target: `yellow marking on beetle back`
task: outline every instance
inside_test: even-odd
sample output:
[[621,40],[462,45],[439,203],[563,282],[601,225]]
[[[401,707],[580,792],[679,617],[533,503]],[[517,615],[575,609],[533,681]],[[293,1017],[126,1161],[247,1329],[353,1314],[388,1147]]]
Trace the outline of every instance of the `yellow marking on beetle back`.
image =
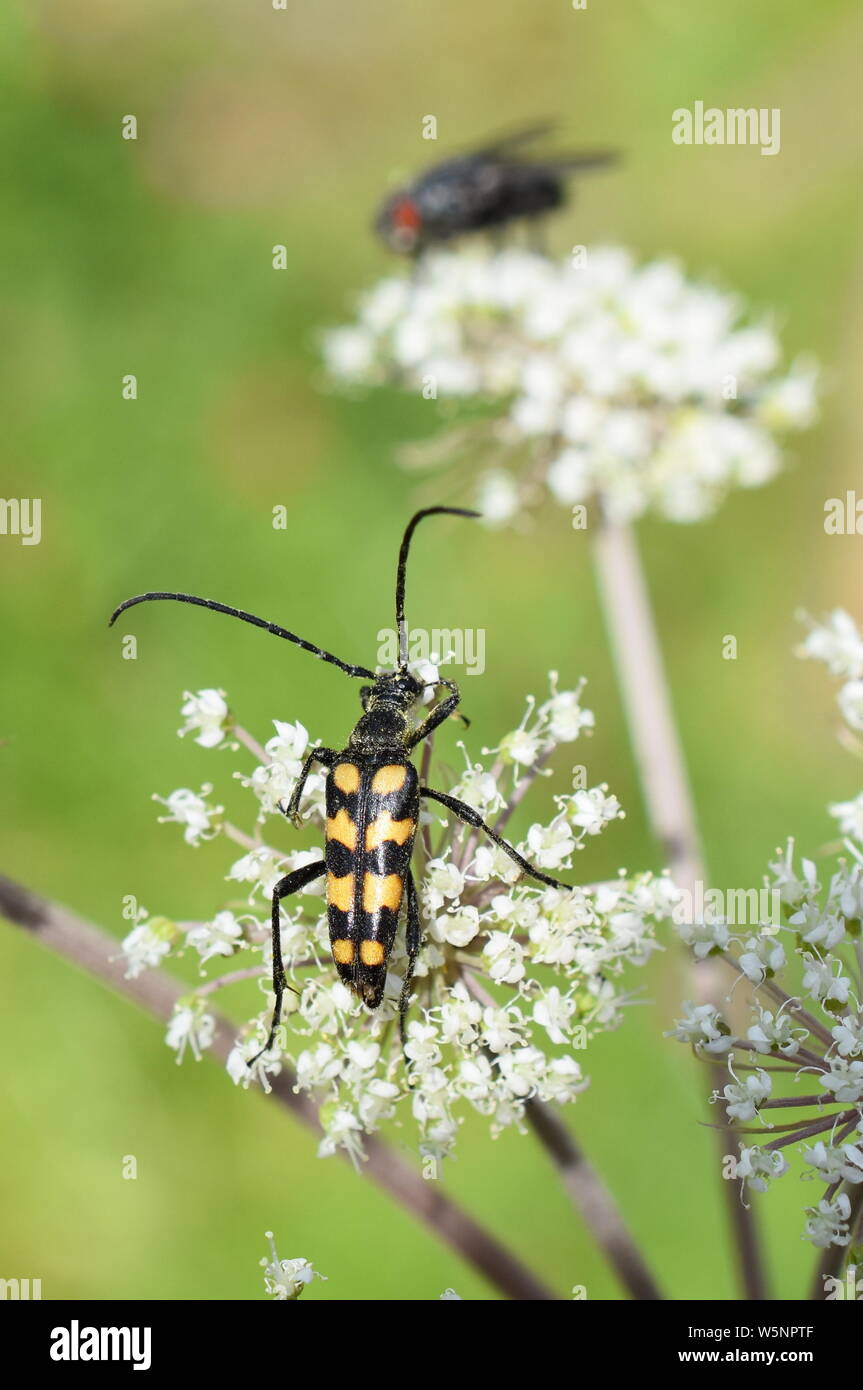
[[332,942],[332,951],[334,959],[337,964],[346,965],[352,963],[354,958],[354,945],[351,940],[342,938]]
[[388,908],[395,912],[400,908],[403,890],[402,880],[398,875],[392,874],[382,876],[367,872],[364,877],[363,886],[363,909],[369,913],[375,913],[384,908]]
[[369,966],[379,966],[384,962],[385,954],[384,948],[382,943],[376,940],[366,939],[361,942],[360,947],[360,957],[363,964]]
[[391,818],[388,812],[383,812],[367,826],[365,840],[365,851],[371,851],[377,848],[386,841],[393,841],[399,845],[404,845],[413,833],[415,822],[410,818],[396,821]]
[[360,784],[360,774],[359,769],[356,765],[349,763],[340,763],[333,769],[333,779],[337,788],[347,794],[356,792]]
[[328,839],[337,841],[351,851],[356,850],[357,840],[357,829],[346,810],[342,807],[333,818],[327,818],[326,825],[326,835]]
[[350,873],[340,878],[329,872],[327,878],[327,899],[328,903],[345,912],[349,912],[353,908],[354,888],[354,875]]
[[375,774],[372,781],[372,791],[381,794],[387,794],[401,790],[406,780],[406,769],[404,765],[397,764],[383,766]]

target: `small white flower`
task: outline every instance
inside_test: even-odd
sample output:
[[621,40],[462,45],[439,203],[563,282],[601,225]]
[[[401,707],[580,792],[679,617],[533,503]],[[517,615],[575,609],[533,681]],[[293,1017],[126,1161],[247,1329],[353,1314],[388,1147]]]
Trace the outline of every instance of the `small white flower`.
[[455,911],[438,916],[434,924],[433,932],[436,939],[447,943],[458,948],[464,948],[475,938],[480,929],[480,918],[479,911],[475,906],[467,905]]
[[[537,711],[540,717],[547,721],[549,732],[556,742],[574,742],[584,730],[592,730],[595,726],[595,716],[591,710],[583,708],[579,702],[579,690],[568,690],[556,693]],[[552,673],[553,683],[557,674]]]
[[181,714],[186,722],[178,734],[182,737],[191,732],[196,732],[195,742],[204,747],[211,748],[223,746],[230,728],[229,710],[227,705],[224,690],[204,689],[195,693],[185,692]]
[[496,983],[517,984],[525,976],[524,949],[505,932],[491,932],[483,949],[483,955],[488,963],[489,974]]
[[557,987],[552,987],[537,997],[533,1004],[532,1017],[547,1033],[553,1043],[562,1045],[567,1041],[571,1026],[571,1022],[576,1006],[574,1001],[571,997],[563,995]]
[[841,1193],[832,1200],[822,1199],[816,1206],[806,1209],[807,1221],[804,1235],[818,1248],[825,1248],[832,1244],[840,1246],[846,1246],[850,1240],[848,1225],[850,1214],[850,1200],[846,1193]]
[[836,818],[842,833],[858,841],[863,842],[863,792],[852,799],[844,802],[831,804],[828,808],[830,814]]
[[177,930],[173,923],[163,917],[144,918],[139,914],[142,918],[123,940],[122,950],[127,962],[126,978],[136,978],[143,970],[157,967],[170,950],[177,936]]
[[578,790],[568,799],[566,813],[571,823],[588,835],[593,836],[599,834],[611,820],[622,818],[623,813],[617,798],[609,794],[606,785],[585,790]]
[[576,847],[571,828],[565,817],[561,815],[557,817],[548,825],[535,824],[530,827],[527,838],[528,858],[539,867],[545,869],[558,869],[567,864]]
[[498,751],[503,762],[510,764],[517,764],[526,768],[533,766],[539,756],[541,745],[537,734],[524,728],[520,728],[508,734],[502,739]]
[[844,1181],[855,1185],[863,1181],[863,1149],[856,1145],[848,1144],[840,1146],[829,1145],[821,1141],[803,1149],[806,1160],[816,1171],[820,1179],[829,1186]]
[[215,1028],[215,1021],[212,1015],[206,1012],[202,1000],[187,1000],[178,1002],[168,1026],[166,1037],[166,1044],[177,1052],[177,1064],[181,1063],[188,1047],[196,1061],[200,1061],[202,1053],[212,1044]]
[[825,1090],[831,1092],[837,1102],[854,1104],[863,1100],[863,1061],[833,1057],[830,1062],[830,1070],[829,1074],[819,1076],[818,1082]]
[[191,929],[187,934],[186,940],[199,954],[202,964],[216,956],[231,957],[243,940],[243,928],[231,911],[223,911],[216,914],[211,922],[201,924]]
[[762,1104],[772,1094],[772,1083],[770,1074],[759,1068],[753,1073],[747,1076],[744,1081],[726,1085],[723,1089],[728,1117],[743,1122],[749,1121],[756,1117]]
[[771,1151],[754,1146],[750,1147],[741,1146],[736,1165],[736,1176],[746,1181],[749,1188],[757,1192],[763,1192],[767,1190],[770,1182],[784,1175],[789,1166],[784,1156],[778,1151]]
[[307,1260],[300,1258],[288,1260],[279,1260],[275,1246],[273,1232],[267,1231],[265,1235],[270,1244],[271,1260],[261,1259],[260,1264],[264,1271],[265,1288],[268,1295],[279,1301],[297,1300],[305,1288],[315,1278],[326,1280]]
[[863,1018],[855,1018],[851,1015],[847,1015],[831,1030],[836,1043],[838,1051],[842,1057],[857,1056],[863,1053]]
[[298,1089],[311,1090],[326,1087],[340,1076],[342,1067],[342,1060],[329,1043],[321,1042],[315,1048],[302,1050],[296,1060],[296,1082]]
[[191,845],[198,845],[202,840],[212,838],[218,831],[218,821],[224,809],[222,806],[210,806],[205,799],[214,790],[210,784],[204,784],[199,795],[186,788],[175,790],[166,798],[157,796],[153,798],[166,807],[170,814],[158,818],[160,823],[176,823],[184,826],[184,840]]
[[844,720],[850,727],[858,731],[863,731],[863,680],[856,679],[847,682],[840,690],[837,696],[837,700]]
[[760,1053],[778,1052],[789,1057],[795,1056],[799,1050],[801,1041],[807,1037],[807,1031],[804,1027],[795,1029],[793,1020],[787,1012],[775,1014],[771,1011],[758,1008],[758,1023],[751,1026],[747,1031],[746,1036],[748,1040],[754,1043],[756,1050]]
[[435,911],[441,908],[446,900],[454,901],[458,899],[464,890],[464,874],[452,861],[441,859],[428,860],[424,877],[423,888],[425,899],[430,910]]
[[798,655],[825,663],[832,674],[854,679],[863,678],[863,639],[850,615],[842,609],[835,609],[821,624],[810,621],[810,629],[806,637],[797,650]]
[[522,1042],[525,1029],[522,1017],[518,1010],[486,1006],[483,1011],[481,1040],[493,1053],[500,1053],[517,1046]]
[[520,510],[521,500],[516,480],[509,474],[502,470],[496,469],[481,476],[478,484],[476,506],[486,524],[492,526],[500,526],[509,522]]
[[739,959],[740,968],[745,976],[756,985],[760,985],[766,979],[782,970],[786,962],[785,952],[781,942],[771,935],[763,933],[758,936],[748,938]]
[[733,1045],[734,1040],[727,1025],[714,1005],[710,1004],[695,1005],[687,1000],[683,1006],[685,1013],[684,1018],[676,1021],[676,1027],[667,1034],[692,1045],[697,1051],[712,1054],[723,1054]]

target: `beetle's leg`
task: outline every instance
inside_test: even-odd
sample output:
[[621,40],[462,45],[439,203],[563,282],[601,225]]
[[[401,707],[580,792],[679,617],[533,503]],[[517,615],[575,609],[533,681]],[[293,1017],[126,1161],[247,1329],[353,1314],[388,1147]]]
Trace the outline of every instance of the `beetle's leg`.
[[[451,693],[435,707],[431,711],[418,727],[413,731],[408,741],[408,751],[410,751],[431,734],[435,729],[455,712],[461,698],[457,685],[453,682],[441,680],[439,684],[449,689]],[[459,716],[467,726],[470,722],[463,716]]]
[[418,897],[412,872],[409,867],[406,878],[407,892],[406,943],[408,963],[399,1003],[399,1029],[403,1050],[406,1042],[406,1015],[409,1004],[415,966],[422,942],[422,927],[420,918]]
[[532,865],[511,845],[491,827],[485,823],[477,811],[461,800],[427,787],[420,787],[420,796],[436,801],[451,811],[467,824],[474,828],[481,830],[497,845],[528,875],[538,881],[556,888],[571,889],[572,886],[543,873]]
[[279,880],[274,887],[272,901],[272,940],[274,1009],[270,1031],[265,1046],[246,1064],[250,1067],[266,1052],[272,1047],[280,1023],[283,995],[286,988],[294,989],[287,983],[281,953],[280,902],[284,898],[300,890],[315,879],[323,875],[327,869],[323,860],[303,866]]
[[302,818],[299,813],[299,806],[302,794],[313,763],[317,761],[326,766],[332,766],[338,757],[338,753],[334,750],[320,746],[313,749],[306,758],[286,809],[279,802],[279,808],[286,817],[299,829],[302,824]]

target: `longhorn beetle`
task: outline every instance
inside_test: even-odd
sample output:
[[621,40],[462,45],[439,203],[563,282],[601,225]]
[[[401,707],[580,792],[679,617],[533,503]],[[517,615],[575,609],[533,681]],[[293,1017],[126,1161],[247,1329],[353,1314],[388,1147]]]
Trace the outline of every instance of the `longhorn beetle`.
[[373,682],[359,689],[363,712],[343,751],[317,745],[306,758],[284,814],[297,827],[301,826],[300,804],[304,786],[314,762],[326,766],[326,857],[290,872],[275,884],[272,900],[272,939],[274,1010],[267,1042],[249,1065],[272,1047],[280,1022],[283,996],[288,985],[281,956],[280,902],[325,874],[330,944],[338,974],[372,1011],[380,1006],[384,994],[387,966],[404,900],[408,965],[399,1002],[402,1041],[414,970],[422,939],[417,891],[410,864],[421,799],[435,801],[473,828],[483,831],[530,877],[552,887],[570,887],[536,869],[463,801],[421,784],[410,758],[415,748],[456,711],[461,697],[456,683],[441,678],[436,684],[449,691],[417,724],[408,715],[425,687],[408,670],[408,633],[404,610],[406,567],[412,537],[419,522],[432,514],[478,517],[477,512],[437,505],[417,512],[406,527],[399,553],[396,586],[396,620],[400,661],[394,672],[378,672],[346,662],[289,631],[236,608],[183,593],[150,592],[127,599],[111,615],[109,626],[132,605],[155,600],[170,600],[197,605],[242,620],[297,645],[352,676]]

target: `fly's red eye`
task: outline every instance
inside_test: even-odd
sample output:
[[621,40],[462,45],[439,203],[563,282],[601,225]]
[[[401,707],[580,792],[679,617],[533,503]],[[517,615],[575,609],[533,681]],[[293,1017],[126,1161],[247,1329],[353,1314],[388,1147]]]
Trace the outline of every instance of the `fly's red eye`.
[[393,205],[391,217],[393,227],[398,230],[416,231],[420,229],[422,220],[415,202],[410,199],[401,199]]

